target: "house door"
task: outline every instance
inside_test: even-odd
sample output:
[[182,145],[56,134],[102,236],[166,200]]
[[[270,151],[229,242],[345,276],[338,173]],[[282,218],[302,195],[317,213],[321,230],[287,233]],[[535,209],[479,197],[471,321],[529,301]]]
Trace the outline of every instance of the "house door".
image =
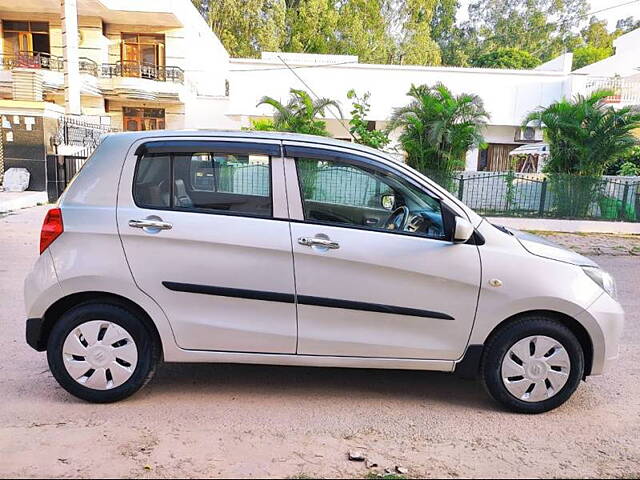
[[507,171],[511,169],[509,153],[519,146],[516,144],[495,144],[493,143],[488,145],[487,156],[487,166],[486,170],[491,171]]

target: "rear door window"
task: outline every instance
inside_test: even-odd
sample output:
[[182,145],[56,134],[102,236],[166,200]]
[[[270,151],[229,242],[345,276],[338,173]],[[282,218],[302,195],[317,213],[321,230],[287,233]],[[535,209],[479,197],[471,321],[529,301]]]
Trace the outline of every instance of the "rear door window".
[[272,217],[271,170],[271,159],[269,155],[261,154],[243,154],[219,152],[178,152],[174,153],[144,153],[137,163],[134,185],[134,198],[138,206],[147,208],[197,211],[207,213],[224,213],[265,217]]

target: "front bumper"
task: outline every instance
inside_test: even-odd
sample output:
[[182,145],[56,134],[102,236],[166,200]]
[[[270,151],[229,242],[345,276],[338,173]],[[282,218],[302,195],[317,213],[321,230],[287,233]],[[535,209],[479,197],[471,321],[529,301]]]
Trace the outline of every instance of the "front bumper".
[[593,360],[590,375],[599,375],[605,373],[617,360],[619,352],[620,339],[622,334],[624,323],[624,311],[618,302],[604,292],[589,308],[577,316],[577,320],[586,327],[590,334],[593,348]]
[[43,319],[39,318],[29,318],[26,322],[26,340],[29,345],[30,346],[37,351],[46,351],[46,345],[44,331]]

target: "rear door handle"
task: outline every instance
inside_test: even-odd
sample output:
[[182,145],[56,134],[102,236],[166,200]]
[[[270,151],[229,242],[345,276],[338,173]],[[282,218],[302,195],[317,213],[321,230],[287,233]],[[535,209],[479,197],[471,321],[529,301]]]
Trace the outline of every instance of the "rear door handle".
[[338,249],[340,244],[327,238],[317,237],[299,237],[298,242],[300,245],[314,247],[312,246],[316,246],[325,248],[330,249]]
[[172,224],[170,223],[159,220],[147,219],[141,220],[130,220],[128,224],[133,228],[140,228],[142,229],[147,228],[155,230],[168,230],[172,228]]

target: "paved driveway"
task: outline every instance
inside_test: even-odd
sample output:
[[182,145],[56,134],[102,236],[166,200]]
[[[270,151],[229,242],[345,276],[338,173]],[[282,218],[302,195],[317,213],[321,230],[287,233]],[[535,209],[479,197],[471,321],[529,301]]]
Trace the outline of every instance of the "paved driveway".
[[164,365],[150,385],[130,400],[113,405],[93,405],[76,400],[61,389],[48,372],[45,354],[33,351],[24,343],[23,277],[37,255],[38,232],[44,209],[34,208],[0,220],[0,476],[142,477],[197,476],[290,477],[303,475],[333,477],[362,477],[376,470],[347,460],[347,451],[357,448],[382,467],[408,467],[410,476],[573,477],[640,477],[640,258],[631,256],[600,256],[595,259],[617,278],[621,300],[628,314],[619,364],[608,376],[590,378],[564,407],[544,415],[528,416],[506,413],[496,408],[478,384],[437,373],[217,365]]

